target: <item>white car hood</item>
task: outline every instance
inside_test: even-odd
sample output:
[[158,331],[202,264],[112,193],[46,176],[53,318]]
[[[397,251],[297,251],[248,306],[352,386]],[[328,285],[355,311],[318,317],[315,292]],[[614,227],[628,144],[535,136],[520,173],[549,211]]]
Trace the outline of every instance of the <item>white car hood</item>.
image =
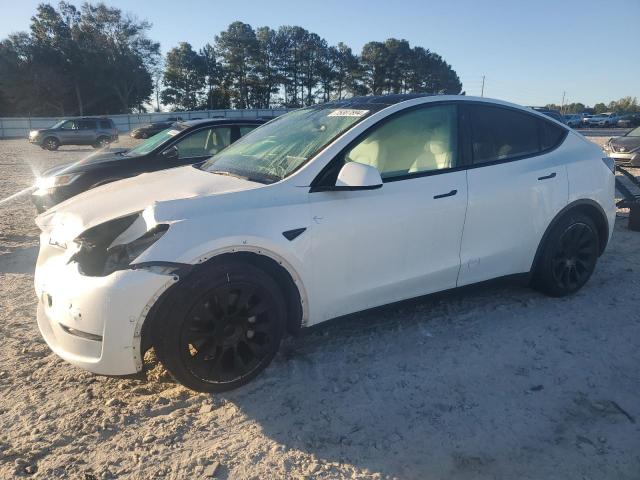
[[55,229],[57,238],[71,240],[88,228],[125,215],[146,209],[168,201],[213,195],[251,189],[263,186],[262,184],[235,177],[210,173],[190,166],[181,167],[144,174],[91,189],[65,201],[36,217],[36,223],[42,231],[50,233]]

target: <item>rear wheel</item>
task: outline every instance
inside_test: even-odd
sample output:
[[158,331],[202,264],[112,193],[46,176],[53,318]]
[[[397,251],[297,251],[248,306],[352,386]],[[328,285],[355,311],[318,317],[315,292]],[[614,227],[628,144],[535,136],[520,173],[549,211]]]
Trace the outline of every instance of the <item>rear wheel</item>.
[[103,148],[107,147],[110,143],[110,139],[109,138],[105,136],[100,136],[93,145],[94,148]]
[[42,143],[42,147],[47,150],[54,151],[58,149],[60,145],[60,142],[54,137],[49,137],[44,139]]
[[541,291],[549,295],[558,297],[571,294],[579,290],[589,279],[595,268],[599,251],[599,240],[595,223],[587,216],[580,213],[573,213],[564,217],[553,227],[546,241],[534,278],[534,286]]
[[286,321],[286,309],[283,296],[273,279],[263,271],[249,264],[234,262],[204,268],[188,277],[168,301],[168,315],[154,327],[154,341],[158,357],[170,373],[182,384],[197,391],[221,392],[235,388],[248,382],[266,368],[277,352],[283,335]]

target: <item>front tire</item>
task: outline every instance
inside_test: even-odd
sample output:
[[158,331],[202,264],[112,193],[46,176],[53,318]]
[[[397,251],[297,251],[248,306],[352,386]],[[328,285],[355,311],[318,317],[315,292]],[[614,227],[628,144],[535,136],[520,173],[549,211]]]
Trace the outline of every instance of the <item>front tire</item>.
[[47,150],[52,151],[54,151],[58,149],[60,145],[60,142],[54,137],[49,137],[45,139],[44,139],[42,143],[42,147]]
[[542,255],[538,264],[534,276],[533,287],[551,296],[560,297],[575,293],[587,283],[595,268],[599,251],[599,238],[595,224],[588,216],[576,212],[567,215],[559,220],[557,224],[553,226],[543,247]]
[[188,388],[203,392],[222,392],[236,388],[250,381],[269,365],[278,350],[286,326],[286,307],[284,298],[274,279],[262,270],[249,264],[231,261],[209,267],[205,266],[192,274],[179,284],[163,306],[167,311],[162,320],[154,324],[154,345],[159,359],[176,380]]

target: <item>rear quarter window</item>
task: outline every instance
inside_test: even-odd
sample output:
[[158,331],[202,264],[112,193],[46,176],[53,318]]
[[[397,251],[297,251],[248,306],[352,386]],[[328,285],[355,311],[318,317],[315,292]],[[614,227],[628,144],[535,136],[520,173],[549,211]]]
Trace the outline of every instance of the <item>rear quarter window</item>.
[[542,150],[547,150],[552,149],[558,146],[565,138],[566,130],[559,126],[546,121],[540,120],[540,126],[541,146]]

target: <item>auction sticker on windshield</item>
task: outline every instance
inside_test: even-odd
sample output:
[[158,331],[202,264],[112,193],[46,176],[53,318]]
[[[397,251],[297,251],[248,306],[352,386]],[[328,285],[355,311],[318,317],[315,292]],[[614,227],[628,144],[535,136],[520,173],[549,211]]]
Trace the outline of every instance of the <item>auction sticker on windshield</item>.
[[167,132],[168,135],[173,136],[174,136],[181,132],[177,130],[171,130]]
[[366,115],[370,110],[348,109],[336,109],[331,112],[327,117],[360,117]]

